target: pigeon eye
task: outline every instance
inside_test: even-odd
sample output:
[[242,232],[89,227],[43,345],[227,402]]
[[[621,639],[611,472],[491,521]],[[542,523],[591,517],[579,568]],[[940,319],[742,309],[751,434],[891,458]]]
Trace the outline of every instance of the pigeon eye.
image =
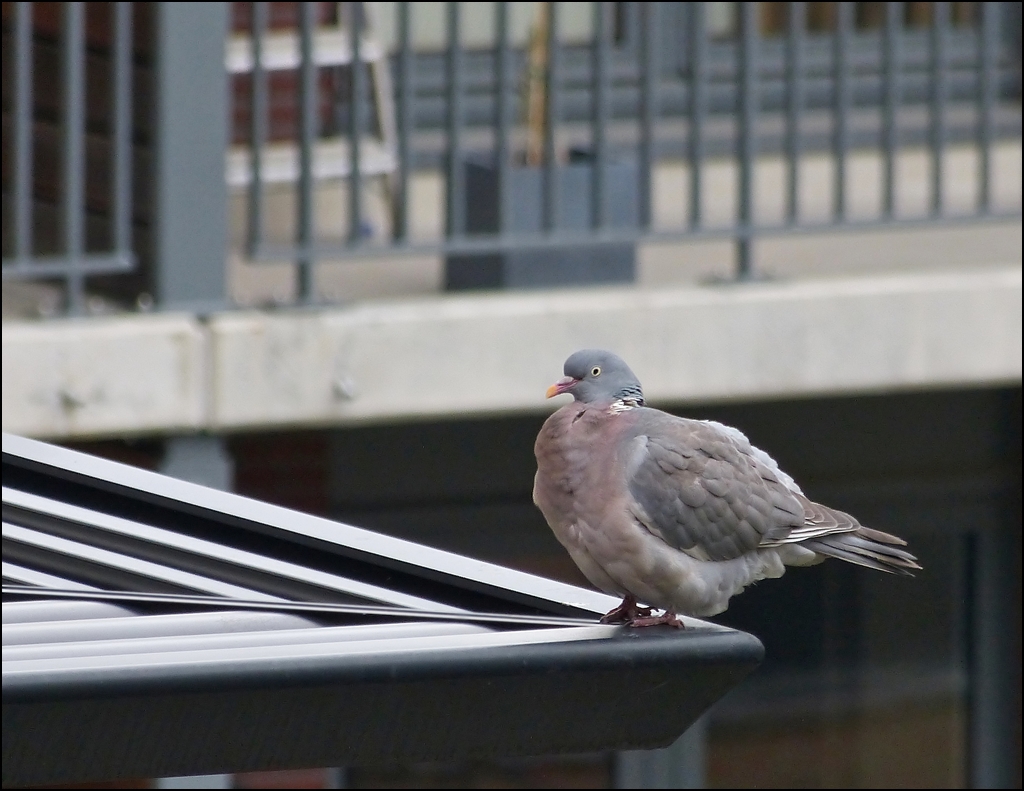
[[595,377],[599,376],[601,373],[601,368],[598,366],[594,366],[591,371],[591,375]]

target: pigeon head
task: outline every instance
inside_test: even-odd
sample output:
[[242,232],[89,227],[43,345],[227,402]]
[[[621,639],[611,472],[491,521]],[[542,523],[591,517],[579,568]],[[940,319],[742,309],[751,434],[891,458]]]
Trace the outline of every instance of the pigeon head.
[[574,353],[565,362],[563,369],[564,377],[550,387],[546,394],[548,398],[564,393],[571,393],[577,402],[592,403],[604,401],[627,400],[633,401],[640,405],[645,404],[642,389],[636,376],[622,359],[613,353],[604,350],[586,349]]

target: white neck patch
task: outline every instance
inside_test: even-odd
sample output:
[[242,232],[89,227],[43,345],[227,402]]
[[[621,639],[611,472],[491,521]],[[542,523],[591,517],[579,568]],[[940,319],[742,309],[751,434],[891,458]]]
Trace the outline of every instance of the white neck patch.
[[617,414],[632,410],[638,406],[638,402],[633,399],[617,399],[610,404],[609,411],[612,414]]

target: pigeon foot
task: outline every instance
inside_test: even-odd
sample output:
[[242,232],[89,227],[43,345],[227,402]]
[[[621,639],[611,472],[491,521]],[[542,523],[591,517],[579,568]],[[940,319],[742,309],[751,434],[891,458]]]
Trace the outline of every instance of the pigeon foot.
[[638,617],[631,620],[628,624],[631,627],[646,627],[660,625],[666,625],[681,629],[687,628],[674,612],[666,611],[661,615],[657,616],[649,615]]
[[624,597],[622,603],[599,619],[601,624],[626,624],[633,625],[638,619],[651,618],[653,612],[651,608],[638,605],[635,597],[628,595]]

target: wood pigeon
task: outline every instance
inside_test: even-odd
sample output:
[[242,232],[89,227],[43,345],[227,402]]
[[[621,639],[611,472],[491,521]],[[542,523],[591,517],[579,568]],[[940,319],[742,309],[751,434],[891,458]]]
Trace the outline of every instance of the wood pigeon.
[[[575,399],[547,418],[534,444],[538,468],[532,497],[555,534],[588,579],[603,592],[624,597],[622,604],[604,616],[602,622],[646,626],[661,624],[683,627],[676,614],[704,617],[724,612],[731,597],[760,579],[781,577],[787,566],[808,566],[833,557],[881,571],[904,575],[921,568],[898,537],[864,526],[846,513],[812,502],[768,454],[753,446],[739,430],[714,421],[685,419],[646,406],[640,382],[622,359],[608,351],[588,349],[573,353],[564,364],[564,377],[547,389],[548,398],[568,392]],[[654,616],[652,606],[665,612]]]

